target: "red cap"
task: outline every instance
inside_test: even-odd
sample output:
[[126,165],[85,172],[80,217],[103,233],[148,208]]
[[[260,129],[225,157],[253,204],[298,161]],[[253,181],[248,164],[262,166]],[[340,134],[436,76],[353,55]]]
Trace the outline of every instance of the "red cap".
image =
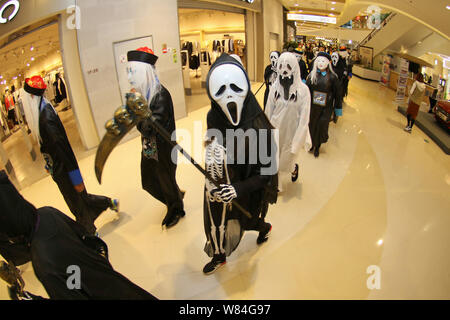
[[24,89],[27,93],[32,94],[38,96],[42,96],[44,93],[47,87],[42,77],[40,76],[34,76],[31,78],[27,78],[25,81]]

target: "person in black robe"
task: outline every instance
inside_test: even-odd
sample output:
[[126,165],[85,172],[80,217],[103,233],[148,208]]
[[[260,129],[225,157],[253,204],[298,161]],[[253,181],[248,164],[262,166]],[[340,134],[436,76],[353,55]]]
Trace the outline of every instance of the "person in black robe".
[[[342,104],[346,85],[348,85],[348,77],[347,54],[347,48],[343,45],[340,49],[338,53],[339,58],[338,59],[334,59],[333,64],[334,68],[333,68],[338,78],[340,86],[340,92],[341,106]],[[333,115],[333,121],[336,123],[338,119],[339,113],[338,115],[339,110],[335,110],[334,114]]]
[[309,88],[311,95],[311,104],[310,121],[309,125],[312,142],[312,147],[311,149],[314,153],[315,157],[319,157],[319,150],[322,144],[327,142],[329,137],[328,132],[330,119],[334,111],[338,109],[337,113],[342,114],[342,105],[341,92],[339,80],[331,65],[331,57],[326,53],[320,51],[314,63],[313,69],[308,77],[306,84]]
[[63,125],[54,108],[43,96],[46,86],[43,80],[40,76],[36,76],[25,80],[24,90],[28,95],[28,101],[30,101],[33,120],[32,130],[36,138],[40,143],[40,150],[46,162],[46,168],[58,186],[72,214],[76,217],[76,221],[82,225],[92,234],[96,233],[95,221],[99,215],[109,208],[117,212],[119,211],[118,200],[113,200],[107,197],[88,194],[85,187],[77,161],[67,136]]
[[[100,239],[92,235],[80,225],[56,209],[51,207],[37,209],[20,195],[3,170],[0,174],[0,239],[8,239],[9,247],[4,242],[0,247],[0,254],[11,263],[17,266],[31,261],[36,276],[43,285],[50,299],[67,300],[104,300],[152,300],[156,298],[113,269],[108,259],[108,249],[106,244]],[[79,286],[71,282],[71,276],[75,274],[69,270],[74,267],[79,270],[80,279]],[[69,284],[74,284],[74,289],[69,289]]]
[[280,51],[272,51],[270,55],[270,59],[271,63],[266,67],[264,75],[264,79],[266,87],[265,93],[264,96],[264,110],[265,110],[270,90],[270,87],[274,84],[277,77],[277,62],[280,55]]
[[[176,153],[172,159],[172,146],[159,135],[153,128],[150,119],[146,119],[141,121],[136,125],[142,136],[142,144],[141,175],[143,189],[150,193],[155,198],[167,206],[167,213],[161,225],[169,228],[175,226],[185,214],[183,200],[184,192],[180,191],[176,179],[177,160]],[[152,50],[148,48],[141,48],[137,50],[128,52],[128,64],[129,80],[133,89],[141,94],[149,103],[149,107],[154,118],[171,135],[176,129],[173,104],[171,96],[168,90],[160,83],[154,66],[158,58],[154,55]]]
[[303,82],[306,83],[306,80],[309,74],[307,65],[305,61],[303,59],[303,51],[295,50],[294,49],[294,53],[296,56],[299,64],[300,70],[300,75]]
[[61,77],[59,73],[58,72],[55,76],[55,81],[53,85],[54,85],[55,91],[55,102],[58,104],[62,102],[63,100],[67,99],[67,93],[65,84]]
[[[253,230],[259,232],[256,244],[262,244],[267,241],[272,228],[270,223],[265,222],[269,204],[276,203],[278,192],[278,169],[276,156],[276,146],[271,125],[250,89],[250,82],[244,69],[237,61],[224,53],[213,65],[207,77],[207,92],[212,104],[207,116],[207,126],[206,169],[211,178],[220,184],[219,189],[207,177],[204,198],[204,227],[207,240],[204,251],[213,259],[202,269],[205,274],[211,274],[226,263],[226,258],[237,248],[245,230]],[[250,218],[234,205],[233,199],[249,212]],[[251,134],[246,138],[238,135],[239,131]],[[264,153],[269,157],[266,162],[260,158]],[[232,132],[236,136],[227,136]]]

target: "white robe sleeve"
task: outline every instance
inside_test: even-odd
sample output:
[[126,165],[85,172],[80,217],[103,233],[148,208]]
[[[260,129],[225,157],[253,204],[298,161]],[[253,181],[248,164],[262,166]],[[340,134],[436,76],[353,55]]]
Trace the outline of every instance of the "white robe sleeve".
[[312,140],[310,135],[309,124],[310,120],[311,98],[310,92],[308,87],[303,83],[301,83],[300,88],[300,98],[302,102],[300,106],[300,116],[299,123],[292,142],[292,146],[291,153],[296,154],[299,152],[300,148],[304,147],[308,152],[312,145]]
[[414,82],[412,87],[411,88],[409,95],[411,96],[414,92],[415,88],[416,90],[417,82]]

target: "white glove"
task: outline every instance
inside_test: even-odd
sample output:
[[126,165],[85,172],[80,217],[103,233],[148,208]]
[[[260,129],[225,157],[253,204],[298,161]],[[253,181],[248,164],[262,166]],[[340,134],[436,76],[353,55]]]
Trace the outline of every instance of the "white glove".
[[232,185],[222,184],[220,186],[221,188],[214,191],[213,191],[216,201],[225,203],[226,204],[230,203],[234,200],[233,199],[237,198],[237,194],[235,189]]

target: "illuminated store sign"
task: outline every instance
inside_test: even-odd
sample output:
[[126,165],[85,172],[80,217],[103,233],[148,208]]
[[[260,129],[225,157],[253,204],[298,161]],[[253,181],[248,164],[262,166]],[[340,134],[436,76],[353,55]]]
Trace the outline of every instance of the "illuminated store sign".
[[[9,0],[1,6],[0,11],[0,23],[3,24],[4,24],[12,20],[17,14],[20,8],[20,4],[18,0]],[[14,8],[13,12],[6,18],[5,19],[4,14],[7,8],[11,7],[12,5]]]
[[336,24],[337,22],[337,18],[335,17],[319,16],[315,15],[297,14],[289,13],[287,19],[290,20],[297,20],[304,21],[321,23]]

